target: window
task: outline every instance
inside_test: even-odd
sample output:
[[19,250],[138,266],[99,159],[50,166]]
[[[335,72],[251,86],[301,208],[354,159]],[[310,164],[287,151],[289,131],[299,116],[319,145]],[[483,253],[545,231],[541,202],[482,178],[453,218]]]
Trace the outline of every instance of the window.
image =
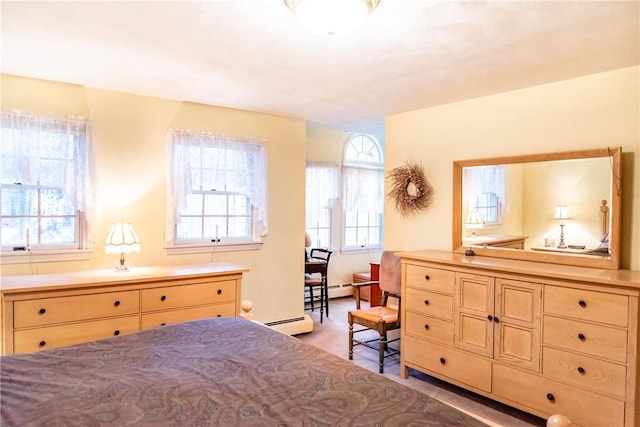
[[463,192],[465,199],[462,204],[465,208],[464,217],[466,218],[469,213],[475,210],[485,225],[497,225],[501,223],[502,219],[502,210],[505,204],[505,169],[503,165],[468,167],[464,168],[463,184],[464,188]]
[[2,112],[1,118],[0,183],[0,239],[2,251],[31,250],[41,251],[67,249],[81,249],[85,247],[84,237],[86,233],[86,213],[91,204],[91,181],[89,171],[89,157],[91,141],[91,125],[86,119],[74,117],[63,119],[33,115],[18,111]]
[[384,175],[381,149],[377,141],[371,136],[360,134],[354,134],[348,139],[345,146],[343,168],[343,207],[344,211],[343,236],[343,249],[372,248],[382,248],[382,234],[384,191]]
[[312,247],[323,248],[328,248],[332,247],[332,229],[333,209],[335,202],[339,196],[339,169],[338,165],[319,164],[315,165],[308,165],[306,169],[306,192],[305,215],[306,231],[312,239]]
[[266,235],[268,230],[266,199],[267,191],[265,141],[259,140],[227,137],[201,132],[170,130],[170,176],[168,180],[168,195],[169,211],[173,213],[168,220],[168,245],[198,245],[214,243],[235,244],[259,241],[260,237]]

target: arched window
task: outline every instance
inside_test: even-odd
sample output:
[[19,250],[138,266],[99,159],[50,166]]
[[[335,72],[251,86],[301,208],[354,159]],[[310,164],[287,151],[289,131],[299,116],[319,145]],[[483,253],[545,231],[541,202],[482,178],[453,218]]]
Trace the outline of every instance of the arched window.
[[380,144],[373,136],[362,134],[352,134],[347,140],[345,145],[343,161],[343,249],[372,248],[382,248],[382,233],[384,190],[384,170],[382,150]]

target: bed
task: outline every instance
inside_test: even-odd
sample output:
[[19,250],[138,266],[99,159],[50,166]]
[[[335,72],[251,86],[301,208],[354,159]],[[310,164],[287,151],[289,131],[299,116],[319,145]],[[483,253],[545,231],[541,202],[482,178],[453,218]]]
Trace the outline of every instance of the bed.
[[3,427],[20,426],[286,426],[324,425],[329,426],[363,425],[391,426],[410,425],[483,427],[481,422],[417,391],[287,335],[242,318],[220,317],[170,325],[129,335],[28,354],[4,356],[0,359],[0,423]]

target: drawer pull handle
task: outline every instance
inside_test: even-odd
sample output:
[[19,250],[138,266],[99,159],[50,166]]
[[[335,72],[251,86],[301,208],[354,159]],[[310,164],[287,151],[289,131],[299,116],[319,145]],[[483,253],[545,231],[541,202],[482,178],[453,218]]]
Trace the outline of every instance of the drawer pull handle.
[[167,297],[164,295],[163,294],[160,298],[161,301],[165,301]]
[[216,318],[217,317],[222,317],[222,315],[221,314],[217,314]]
[[221,295],[222,294],[222,290],[220,289],[218,289],[217,292],[218,295]]
[[440,359],[439,360],[442,365],[445,365],[446,363],[446,359],[444,357],[440,357]]
[[499,323],[499,321],[500,321],[498,317],[494,317],[494,321],[495,323]]
[[160,326],[165,326],[166,324],[164,321],[163,324],[162,322]]
[[584,334],[580,333],[579,332],[578,337],[581,341],[585,341],[586,338]]
[[430,280],[430,276],[429,275],[425,275],[425,280],[428,281]]
[[429,330],[430,326],[427,324],[425,324],[424,327],[425,330]]
[[424,303],[425,305],[429,305],[430,304],[429,300],[425,300]]
[[578,304],[581,306],[579,307],[586,308],[587,305],[585,301],[583,300],[579,300]]
[[46,313],[46,309],[45,308],[42,308],[39,310],[39,314],[42,315]]
[[493,316],[489,314],[487,317],[487,318],[489,321],[493,321]]
[[577,370],[580,374],[585,374],[585,369],[582,367],[578,367]]
[[120,331],[119,330],[115,330],[114,332],[114,336],[116,336],[120,335]]
[[114,303],[114,306],[117,307],[120,305],[120,301],[118,300],[117,299]]
[[555,396],[551,393],[547,393],[546,397],[550,402],[554,402],[555,400]]
[[39,343],[39,347],[41,347],[41,348],[45,346],[46,345],[46,341],[42,340],[44,341],[40,341]]

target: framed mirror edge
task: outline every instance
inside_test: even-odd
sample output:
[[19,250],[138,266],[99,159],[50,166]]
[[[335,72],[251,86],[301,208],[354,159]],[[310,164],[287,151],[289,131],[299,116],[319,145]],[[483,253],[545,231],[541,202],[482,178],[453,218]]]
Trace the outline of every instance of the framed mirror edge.
[[585,159],[601,157],[607,157],[611,159],[612,181],[611,201],[610,205],[609,256],[605,257],[589,255],[547,252],[486,246],[473,246],[473,252],[478,256],[513,259],[575,266],[616,270],[620,268],[621,206],[621,165],[622,147],[608,147],[603,148],[519,155],[467,160],[457,160],[453,162],[453,208],[452,247],[454,252],[464,254],[470,248],[463,244],[463,197],[462,193],[463,183],[463,167],[539,162],[558,160]]

